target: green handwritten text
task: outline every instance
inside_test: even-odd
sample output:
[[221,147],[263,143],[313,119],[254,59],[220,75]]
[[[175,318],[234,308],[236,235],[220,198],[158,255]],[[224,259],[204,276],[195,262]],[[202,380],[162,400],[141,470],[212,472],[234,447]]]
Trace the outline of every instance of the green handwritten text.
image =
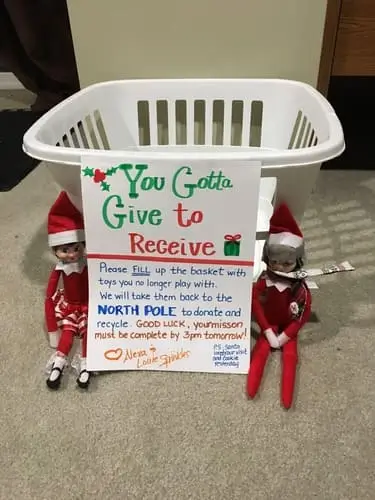
[[179,198],[190,198],[195,195],[196,190],[212,190],[221,191],[224,189],[232,188],[233,184],[229,178],[225,177],[220,170],[217,174],[213,171],[208,175],[200,178],[195,182],[186,182],[185,177],[193,175],[191,167],[184,166],[179,168],[173,177],[172,182],[172,191],[175,196]]
[[[192,167],[186,166],[182,166],[176,171],[172,177],[170,189],[175,197],[182,199],[192,198],[198,190],[221,191],[225,189],[233,188],[232,181],[223,174],[221,170],[216,173],[213,169],[208,175],[194,178]],[[162,191],[166,185],[166,177],[149,176],[145,175],[148,169],[148,165],[142,164],[130,165],[132,164],[123,164],[118,166],[118,170],[122,170],[129,185],[129,190],[128,195],[130,199],[137,199],[141,191],[152,191],[150,190]]]
[[[102,216],[105,224],[112,229],[120,229],[123,227],[126,220],[130,224],[138,224],[143,225],[147,223],[151,225],[157,226],[162,223],[162,215],[160,209],[143,210],[145,209],[136,209],[134,206],[130,205],[126,208],[124,203],[119,195],[110,195],[105,201],[102,208]],[[115,209],[122,209],[120,211]]]
[[137,172],[135,176],[131,178],[130,171],[133,171],[133,165],[129,164],[123,164],[119,166],[119,169],[123,171],[127,180],[128,180],[130,188],[129,191],[129,196],[131,199],[135,199],[139,197],[139,194],[137,190],[138,182],[140,190],[144,191],[148,191],[154,189],[160,191],[164,189],[165,185],[165,177],[149,177],[147,176],[142,178],[143,172],[147,170],[149,166],[142,164],[138,164],[134,166],[134,168]]

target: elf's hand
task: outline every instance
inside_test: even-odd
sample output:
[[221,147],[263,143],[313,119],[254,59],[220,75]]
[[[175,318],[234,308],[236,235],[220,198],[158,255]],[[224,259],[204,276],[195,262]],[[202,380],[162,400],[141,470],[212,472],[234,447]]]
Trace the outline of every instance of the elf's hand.
[[275,349],[279,349],[280,345],[277,337],[274,332],[270,327],[269,329],[265,330],[264,333],[268,341],[270,346]]
[[279,345],[279,347],[281,347],[287,343],[290,339],[283,331],[277,338]]
[[59,340],[59,331],[55,331],[51,332],[48,332],[50,347],[53,348],[57,348],[57,347]]

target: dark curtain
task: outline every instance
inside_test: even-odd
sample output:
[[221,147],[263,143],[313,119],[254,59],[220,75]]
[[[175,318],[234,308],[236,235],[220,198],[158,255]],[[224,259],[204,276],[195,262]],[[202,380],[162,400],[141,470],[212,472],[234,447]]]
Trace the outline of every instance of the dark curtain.
[[79,89],[79,84],[67,7],[66,0],[0,0],[0,65],[16,75],[16,76],[28,90],[36,94],[33,110],[44,112]]

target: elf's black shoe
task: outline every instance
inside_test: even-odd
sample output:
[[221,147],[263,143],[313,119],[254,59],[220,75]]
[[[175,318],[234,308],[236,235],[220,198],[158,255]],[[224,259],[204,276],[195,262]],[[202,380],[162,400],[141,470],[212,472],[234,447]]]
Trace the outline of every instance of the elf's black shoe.
[[[63,372],[63,370],[58,367],[53,367],[50,374],[49,378],[46,381],[47,386],[51,389],[55,389],[54,390],[58,389],[61,383],[62,376]],[[58,371],[59,373],[57,378],[55,379],[51,379],[51,376],[54,371]]]
[[85,368],[83,371],[82,369],[76,381],[78,386],[82,389],[86,389],[89,387],[90,381],[90,374]]

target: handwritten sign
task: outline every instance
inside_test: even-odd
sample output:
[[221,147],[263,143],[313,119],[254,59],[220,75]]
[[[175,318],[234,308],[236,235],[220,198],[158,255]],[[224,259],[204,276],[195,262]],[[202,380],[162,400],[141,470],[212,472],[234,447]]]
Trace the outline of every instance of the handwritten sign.
[[247,373],[250,354],[251,294],[260,176],[260,166],[237,161],[191,162],[187,165],[172,161],[156,161],[133,164],[125,161],[115,162],[86,155],[82,161],[81,172],[89,277],[88,369],[93,371],[138,369],[230,373]]

